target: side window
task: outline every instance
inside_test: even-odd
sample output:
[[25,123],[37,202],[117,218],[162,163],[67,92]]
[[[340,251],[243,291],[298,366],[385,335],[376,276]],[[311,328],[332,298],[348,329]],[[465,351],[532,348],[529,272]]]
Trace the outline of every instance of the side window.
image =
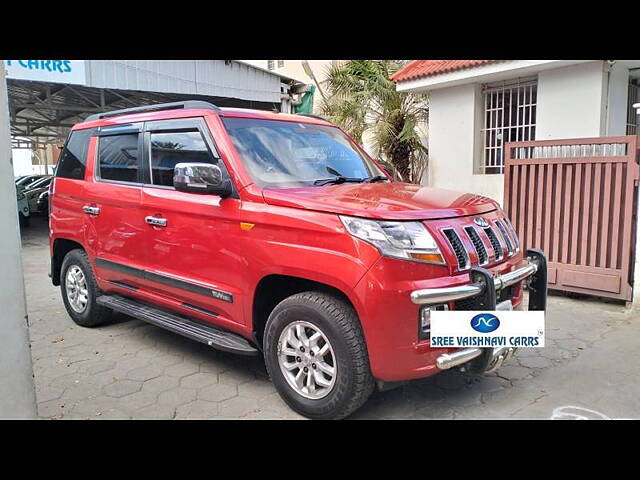
[[104,136],[100,137],[98,157],[99,165],[99,175],[101,179],[137,183],[138,181],[138,133],[127,134]]
[[76,179],[83,179],[85,174],[86,160],[89,140],[94,131],[93,129],[88,129],[84,130],[78,130],[72,132],[61,154],[56,171],[56,177]]
[[216,163],[217,161],[208,148],[201,134],[198,130],[191,131],[169,132],[150,132],[151,183],[155,185],[173,186],[174,167],[178,163]]

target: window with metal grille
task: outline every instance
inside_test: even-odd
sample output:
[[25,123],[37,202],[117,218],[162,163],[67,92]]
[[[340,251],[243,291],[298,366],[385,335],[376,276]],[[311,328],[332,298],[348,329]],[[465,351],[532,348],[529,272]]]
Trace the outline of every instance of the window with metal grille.
[[267,66],[268,70],[274,70],[275,66],[275,61],[273,60],[268,60],[267,62]]
[[482,150],[476,173],[485,174],[501,174],[504,170],[504,144],[508,142],[535,140],[537,88],[537,78],[531,78],[493,84],[488,84],[483,86],[484,112],[482,134]]
[[277,67],[280,68],[284,67],[284,60],[278,60],[277,63]]
[[626,135],[636,135],[639,133],[638,126],[638,117],[636,110],[633,106],[634,103],[640,102],[640,88],[638,84],[638,80],[630,80],[628,88],[628,105],[627,116]]

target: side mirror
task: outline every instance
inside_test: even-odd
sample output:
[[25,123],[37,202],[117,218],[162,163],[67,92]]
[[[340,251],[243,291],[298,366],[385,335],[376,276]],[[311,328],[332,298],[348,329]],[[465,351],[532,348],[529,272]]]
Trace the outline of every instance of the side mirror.
[[218,165],[203,163],[177,163],[174,168],[174,186],[176,190],[191,193],[205,193],[218,195],[224,198],[232,195],[232,188],[230,180],[224,177],[222,170]]

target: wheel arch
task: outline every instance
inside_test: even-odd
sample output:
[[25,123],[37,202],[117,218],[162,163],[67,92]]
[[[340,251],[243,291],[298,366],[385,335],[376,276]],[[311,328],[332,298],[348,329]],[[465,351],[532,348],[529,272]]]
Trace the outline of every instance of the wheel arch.
[[348,303],[357,313],[356,307],[349,296],[345,292],[340,289],[328,284],[306,278],[296,276],[280,274],[269,274],[260,279],[256,287],[253,299],[252,310],[252,326],[254,339],[258,347],[262,349],[265,326],[269,315],[276,305],[289,296],[306,291],[317,291],[333,295]]
[[86,252],[86,250],[81,244],[76,241],[64,238],[56,238],[53,243],[51,262],[51,278],[53,285],[58,286],[60,285],[60,276],[62,264],[65,256],[71,251],[75,249],[80,249]]

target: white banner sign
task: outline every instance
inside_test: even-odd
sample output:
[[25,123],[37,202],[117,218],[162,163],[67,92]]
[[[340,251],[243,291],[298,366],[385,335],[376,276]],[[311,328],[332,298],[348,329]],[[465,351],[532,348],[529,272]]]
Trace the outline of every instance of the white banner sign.
[[7,71],[7,78],[14,79],[73,84],[86,85],[85,60],[5,60],[5,67]]
[[483,347],[533,347],[537,348],[544,347],[544,336],[545,324],[544,311],[431,311],[431,347],[458,347],[462,348]]

